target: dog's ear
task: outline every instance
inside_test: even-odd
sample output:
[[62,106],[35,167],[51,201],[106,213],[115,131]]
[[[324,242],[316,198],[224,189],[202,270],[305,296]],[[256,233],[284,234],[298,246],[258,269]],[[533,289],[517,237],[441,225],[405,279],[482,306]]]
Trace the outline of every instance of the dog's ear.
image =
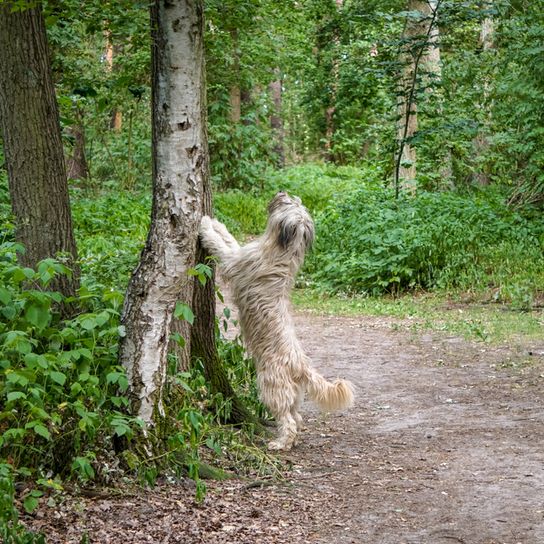
[[284,250],[288,248],[295,239],[297,230],[297,224],[290,223],[287,221],[282,221],[279,226],[278,244]]
[[309,250],[312,246],[314,242],[315,237],[315,233],[313,224],[305,223],[303,238],[305,244],[306,250]]

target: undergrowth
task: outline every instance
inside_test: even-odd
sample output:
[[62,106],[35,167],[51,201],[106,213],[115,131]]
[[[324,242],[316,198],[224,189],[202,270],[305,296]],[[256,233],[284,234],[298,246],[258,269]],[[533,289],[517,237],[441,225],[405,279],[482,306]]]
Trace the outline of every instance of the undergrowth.
[[308,260],[306,271],[318,287],[330,292],[367,293],[373,295],[417,289],[460,290],[480,292],[493,290],[496,301],[511,303],[520,309],[530,309],[544,282],[544,223],[537,219],[529,219],[506,207],[497,193],[484,190],[469,196],[450,192],[432,193],[422,191],[414,198],[395,199],[392,191],[372,185],[363,186],[339,203],[331,203],[317,218],[317,233],[315,250]]
[[[43,260],[35,270],[19,266],[16,254],[24,248],[10,241],[0,245],[0,484],[2,488],[0,510],[8,516],[5,542],[29,542],[33,540],[17,540],[20,530],[13,506],[13,485],[16,480],[24,490],[17,496],[26,512],[31,512],[54,494],[61,492],[65,481],[70,480],[82,485],[109,485],[127,476],[152,486],[159,475],[188,476],[195,479],[197,499],[201,499],[206,491],[200,472],[205,466],[205,474],[279,473],[276,460],[262,452],[251,426],[235,429],[221,424],[229,418],[230,401],[210,393],[202,368],[197,360],[189,372],[179,373],[172,358],[166,391],[167,416],[158,428],[147,431],[156,452],[150,453],[142,434],[143,421],[129,415],[128,382],[124,368],[117,363],[118,339],[124,332],[118,321],[124,295],[116,289],[83,286],[74,300],[48,289],[54,276],[70,273],[62,264],[52,259]],[[239,344],[219,341],[229,375],[248,403],[261,415],[262,408],[255,395],[251,360],[246,359]],[[64,320],[59,310],[66,303],[77,309],[77,316]]]

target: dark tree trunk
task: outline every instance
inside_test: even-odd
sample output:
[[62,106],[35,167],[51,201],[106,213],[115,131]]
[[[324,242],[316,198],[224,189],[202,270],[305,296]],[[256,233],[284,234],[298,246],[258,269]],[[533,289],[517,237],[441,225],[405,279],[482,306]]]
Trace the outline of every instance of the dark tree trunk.
[[2,131],[12,207],[16,220],[16,238],[26,246],[26,253],[19,258],[25,266],[35,267],[40,260],[49,257],[63,257],[74,272],[72,278],[61,277],[51,287],[69,296],[75,294],[78,284],[77,254],[73,231],[65,165],[58,112],[51,72],[44,21],[41,11],[37,8],[10,13],[12,2],[0,3],[0,120]]
[[76,125],[70,127],[69,132],[73,139],[71,152],[67,158],[67,175],[69,179],[82,180],[87,180],[89,176],[89,171],[86,157],[85,146],[85,129],[83,123],[83,117],[81,112],[78,112],[77,117],[78,121]]

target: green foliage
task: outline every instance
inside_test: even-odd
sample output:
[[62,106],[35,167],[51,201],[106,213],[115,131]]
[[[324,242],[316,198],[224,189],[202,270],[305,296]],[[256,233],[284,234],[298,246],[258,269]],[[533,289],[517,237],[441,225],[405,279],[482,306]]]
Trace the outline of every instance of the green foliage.
[[364,170],[350,166],[337,166],[329,164],[310,163],[276,171],[270,172],[266,179],[267,197],[271,198],[277,191],[284,190],[291,194],[299,197],[311,213],[315,214],[329,205],[331,201],[339,202],[350,192],[366,182],[367,178],[376,179],[380,178],[380,171],[378,167],[370,166]]
[[115,448],[113,443],[119,436],[129,440],[140,427],[140,422],[124,414],[129,402],[125,395],[128,385],[123,369],[117,365],[117,341],[120,333],[118,319],[122,296],[117,291],[99,295],[82,288],[77,303],[82,312],[72,319],[62,320],[59,311],[61,304],[76,304],[58,293],[47,291],[48,284],[55,275],[66,273],[65,267],[51,259],[42,261],[35,270],[18,266],[15,255],[16,245],[7,242],[0,247],[0,274],[3,286],[0,291],[0,396],[3,400],[0,416],[0,457],[8,458],[15,467],[25,467],[67,475],[72,471],[83,481],[95,476],[90,464],[97,453],[108,456]]
[[[5,544],[45,544],[45,535],[32,533],[26,530],[18,521],[18,512],[14,505],[15,493],[14,478],[13,467],[9,464],[0,462],[0,540]],[[33,490],[27,494],[24,501],[27,511],[31,510],[34,503],[43,493],[37,490]]]
[[139,254],[145,243],[149,226],[151,210],[151,199],[149,194],[122,192],[116,193],[112,193],[90,196],[81,196],[73,201],[72,209],[83,278],[86,283],[101,288],[125,289],[130,276],[138,261]]
[[266,223],[266,211],[267,199],[250,192],[245,192],[238,190],[219,192],[214,195],[214,206],[216,215],[219,220],[224,222],[233,235],[239,237],[243,234],[248,234],[253,235],[261,233]]
[[542,221],[530,221],[506,208],[499,195],[491,191],[465,195],[448,192],[440,193],[421,192],[417,198],[395,200],[391,191],[369,185],[361,188],[340,204],[331,204],[317,220],[317,241],[314,253],[309,260],[307,270],[319,285],[333,291],[365,292],[375,294],[418,288],[450,288],[472,289],[499,288],[499,297],[514,300],[508,291],[523,284],[528,292],[535,293],[542,284],[544,229]]

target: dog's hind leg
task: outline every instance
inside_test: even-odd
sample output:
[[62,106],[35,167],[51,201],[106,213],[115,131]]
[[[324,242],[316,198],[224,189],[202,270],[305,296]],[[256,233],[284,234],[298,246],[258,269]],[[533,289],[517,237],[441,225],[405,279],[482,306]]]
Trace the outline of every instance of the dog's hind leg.
[[290,450],[296,441],[297,435],[297,424],[290,412],[280,414],[274,413],[273,408],[271,410],[278,423],[278,434],[277,438],[268,444],[268,449],[273,450]]
[[269,450],[289,450],[295,444],[297,433],[297,423],[291,412],[292,405],[294,406],[296,398],[296,392],[291,381],[276,369],[272,371],[257,372],[257,378],[261,399],[268,408],[277,422],[278,434],[277,438],[268,444]]
[[299,384],[295,387],[297,387],[296,398],[294,403],[291,407],[290,411],[292,416],[296,423],[297,427],[297,431],[301,431],[303,428],[303,420],[300,414],[300,409],[302,404],[304,400],[305,392],[305,387]]

